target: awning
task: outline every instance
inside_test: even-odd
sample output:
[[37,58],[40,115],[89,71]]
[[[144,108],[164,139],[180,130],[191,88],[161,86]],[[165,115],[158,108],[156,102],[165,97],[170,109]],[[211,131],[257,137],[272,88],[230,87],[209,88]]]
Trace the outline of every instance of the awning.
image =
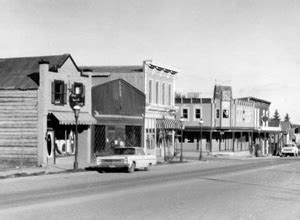
[[[74,125],[75,123],[75,117],[73,112],[51,112],[57,119],[61,125]],[[78,121],[78,125],[90,125],[95,124],[97,123],[96,119],[92,117],[89,113],[85,112],[80,112],[79,114]]]
[[179,120],[171,119],[157,119],[156,122],[156,128],[159,129],[173,129],[171,130],[179,129],[181,128],[180,123],[180,121]]

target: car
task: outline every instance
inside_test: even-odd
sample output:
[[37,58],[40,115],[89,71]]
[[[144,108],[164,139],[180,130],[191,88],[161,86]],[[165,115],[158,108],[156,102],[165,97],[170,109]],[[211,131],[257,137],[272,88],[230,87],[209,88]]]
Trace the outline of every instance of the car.
[[289,156],[289,155],[297,157],[298,155],[299,150],[296,144],[294,143],[287,143],[283,146],[285,147],[282,147],[281,152],[282,156]]
[[129,173],[133,173],[136,169],[140,169],[149,170],[150,166],[154,165],[158,162],[157,161],[156,155],[147,155],[143,148],[139,147],[118,147],[113,149],[113,151],[112,155],[102,156],[96,156],[96,162],[97,168],[110,168],[114,169],[121,168],[126,168]]

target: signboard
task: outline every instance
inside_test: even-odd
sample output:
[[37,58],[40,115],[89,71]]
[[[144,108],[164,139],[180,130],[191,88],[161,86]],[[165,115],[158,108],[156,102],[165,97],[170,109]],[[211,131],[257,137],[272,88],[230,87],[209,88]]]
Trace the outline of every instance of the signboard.
[[69,97],[69,100],[70,106],[73,110],[74,106],[76,106],[77,105],[81,107],[84,105],[84,97],[80,96],[82,95],[71,94]]

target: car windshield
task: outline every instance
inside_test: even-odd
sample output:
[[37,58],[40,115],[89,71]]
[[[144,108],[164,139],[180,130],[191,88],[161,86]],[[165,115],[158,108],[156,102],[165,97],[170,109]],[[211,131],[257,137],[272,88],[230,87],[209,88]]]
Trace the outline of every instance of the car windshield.
[[134,155],[135,153],[135,149],[133,148],[115,148],[114,150],[114,154],[117,155]]
[[294,147],[294,145],[292,144],[285,144],[285,147]]

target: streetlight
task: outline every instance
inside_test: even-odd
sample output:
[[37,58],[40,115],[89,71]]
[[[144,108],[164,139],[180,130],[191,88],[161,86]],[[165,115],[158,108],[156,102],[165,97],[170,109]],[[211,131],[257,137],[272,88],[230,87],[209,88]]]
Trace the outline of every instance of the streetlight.
[[200,129],[200,149],[199,160],[203,159],[202,158],[202,125],[204,122],[202,118],[201,117],[199,121]]
[[260,131],[261,133],[261,127],[258,127],[259,141],[259,145],[257,150],[256,151],[256,156],[260,156],[261,152],[262,153],[261,138]]
[[183,125],[184,119],[182,118],[180,118],[181,133],[181,149],[180,162],[183,162]]
[[78,121],[80,110],[81,107],[77,105],[76,104],[73,108],[74,113],[75,117],[75,133],[76,137],[75,142],[75,155],[74,166],[73,168],[76,172],[78,169]]

